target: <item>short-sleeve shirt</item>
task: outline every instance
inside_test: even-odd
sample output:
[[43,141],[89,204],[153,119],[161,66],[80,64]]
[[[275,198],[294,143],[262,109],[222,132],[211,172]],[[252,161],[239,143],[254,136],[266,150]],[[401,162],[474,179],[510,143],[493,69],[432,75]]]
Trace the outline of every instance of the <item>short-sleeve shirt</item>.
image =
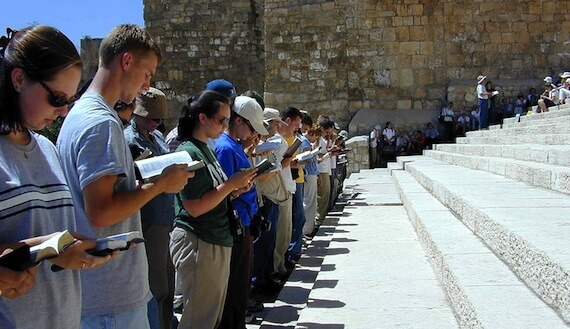
[[[147,139],[144,135],[139,132],[135,120],[131,120],[131,124],[124,130],[124,135],[134,159],[148,149],[152,152],[152,156],[156,156],[166,154],[170,152],[168,147],[161,132],[156,130],[149,133],[151,140]],[[173,224],[174,216],[174,194],[166,193],[160,193],[141,208],[141,219],[143,223],[155,225],[170,226]]]
[[[65,178],[55,146],[43,136],[30,132],[31,142],[24,146],[13,143],[5,136],[0,136],[0,243],[12,243],[29,238],[65,230],[76,231],[76,225],[72,197],[66,182]],[[51,263],[47,261],[39,265],[36,277],[36,285],[26,294],[14,299],[0,298],[0,328],[78,328],[80,323],[81,303],[79,271],[67,270],[55,273],[50,270]],[[7,317],[12,317],[13,326],[3,320]]]
[[[177,197],[175,200],[175,210],[176,214],[175,225],[191,231],[200,239],[212,244],[230,247],[233,245],[233,238],[231,234],[228,217],[227,218],[228,206],[226,198],[211,210],[197,217],[192,217],[182,206]],[[198,199],[207,193],[226,181],[227,177],[220,165],[213,151],[207,144],[195,139],[189,141],[182,142],[175,151],[185,151],[189,153],[193,160],[203,160],[206,166],[195,171],[195,176],[188,181],[188,183],[179,194],[181,200],[193,200]]]
[[480,99],[488,99],[488,95],[482,95],[480,94],[485,93],[487,92],[486,87],[482,84],[478,84],[477,87],[477,97]]
[[[86,216],[82,190],[90,184],[105,176],[119,176],[113,190],[123,192],[137,189],[133,160],[129,148],[123,135],[123,125],[115,110],[111,108],[100,94],[93,92],[88,92],[77,101],[63,123],[58,139],[57,145],[68,184],[73,198],[78,231],[88,236],[99,238],[134,231],[142,231],[140,212],[136,212],[124,220],[113,225],[101,228],[93,227]],[[81,270],[83,316],[119,313],[135,310],[145,305],[151,297],[148,281],[148,265],[144,246],[139,245],[126,251],[121,251],[116,258],[95,269]]]
[[[319,173],[317,166],[317,158],[319,157],[314,157],[312,161],[306,164],[305,164],[304,168],[306,172],[307,175],[318,175]],[[303,151],[310,150],[312,150],[312,145],[308,139],[304,138],[301,145],[300,149]]]
[[[251,165],[246,154],[243,150],[242,145],[229,136],[227,133],[223,133],[216,141],[215,146],[215,152],[218,160],[222,168],[227,176],[230,177],[241,170],[247,170],[251,168]],[[250,226],[251,220],[258,211],[257,194],[256,187],[254,186],[248,191],[240,194],[239,197],[231,201],[234,209],[238,211],[239,218],[241,219],[243,225],[247,227]]]
[[[325,159],[318,163],[318,167],[319,173],[326,173],[330,175],[332,173],[331,168],[331,163],[329,159]],[[319,141],[319,145],[321,148],[319,152],[319,153],[323,155],[327,153],[327,144],[328,146],[327,140],[320,136]]]
[[[296,169],[298,169],[298,176],[295,180],[295,183],[303,183],[304,181],[304,174],[302,166],[300,166]],[[289,146],[295,141],[296,136],[293,136],[285,138],[286,141]],[[298,150],[294,152],[293,156],[299,155],[301,148],[300,146]],[[303,139],[307,139],[303,136],[299,137],[302,143]]]
[[[290,165],[286,167],[281,169],[280,173],[282,176],[285,187],[289,192],[294,193],[296,190],[296,185],[292,177]],[[283,157],[288,148],[288,144],[282,136],[278,134],[276,134],[268,140],[281,140],[280,149],[272,151],[277,161],[280,162],[283,160]]]

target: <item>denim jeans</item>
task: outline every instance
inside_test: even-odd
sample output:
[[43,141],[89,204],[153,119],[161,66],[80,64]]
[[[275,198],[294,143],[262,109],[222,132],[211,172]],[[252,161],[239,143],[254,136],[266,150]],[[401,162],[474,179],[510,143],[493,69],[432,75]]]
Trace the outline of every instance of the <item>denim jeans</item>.
[[304,183],[296,183],[296,191],[293,197],[293,215],[292,217],[293,221],[291,241],[288,252],[289,259],[293,259],[297,260],[301,256],[303,241],[303,228],[305,224],[306,220],[303,204],[303,197]]
[[278,217],[278,206],[263,196],[264,205],[260,210],[261,214],[271,223],[271,227],[269,231],[261,232],[261,236],[254,241],[254,254],[252,270],[252,286],[256,287],[260,287],[266,283],[266,279],[273,273],[273,254],[275,246]]
[[86,316],[82,316],[81,321],[81,328],[84,329],[130,329],[128,328],[137,329],[150,329],[147,314],[147,304],[135,310],[119,313],[100,315]]
[[488,128],[489,124],[489,117],[488,100],[486,99],[478,99],[478,104],[480,108],[480,126],[479,124],[480,129]]

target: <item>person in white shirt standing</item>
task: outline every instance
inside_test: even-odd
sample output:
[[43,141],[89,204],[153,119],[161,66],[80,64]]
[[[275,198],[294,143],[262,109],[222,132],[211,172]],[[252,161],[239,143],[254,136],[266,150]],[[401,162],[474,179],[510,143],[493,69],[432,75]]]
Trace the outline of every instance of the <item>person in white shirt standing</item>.
[[378,158],[378,141],[380,137],[381,126],[377,124],[374,128],[370,133],[369,137],[370,155],[370,169],[372,169],[376,167]]

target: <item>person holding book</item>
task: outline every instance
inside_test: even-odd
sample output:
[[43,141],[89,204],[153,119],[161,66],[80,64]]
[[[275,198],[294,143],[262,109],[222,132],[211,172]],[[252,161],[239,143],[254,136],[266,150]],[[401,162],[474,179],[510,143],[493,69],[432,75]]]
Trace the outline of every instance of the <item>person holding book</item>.
[[[317,165],[317,161],[318,157],[314,157],[312,161],[305,165],[306,174],[303,194],[306,219],[305,224],[303,227],[303,234],[311,239],[316,232],[315,229],[315,224],[317,212],[317,190],[318,188],[317,183],[319,172]],[[306,139],[301,146],[303,151],[318,149],[319,145],[319,140],[322,134],[322,127],[317,124],[313,124],[307,131],[305,134]]]
[[[298,162],[293,156],[297,150],[296,148],[290,149],[295,142],[298,148],[301,144],[295,136],[295,131],[300,124],[302,119],[302,114],[299,109],[292,107],[287,107],[280,114],[280,119],[288,125],[277,125],[278,136],[283,139],[282,147],[278,153],[278,158],[281,162],[282,166],[281,174],[286,188],[291,195],[290,203],[279,206],[279,219],[277,224],[276,241],[274,253],[273,273],[273,277],[278,282],[284,283],[288,271],[285,265],[288,255],[288,251],[292,235],[294,210],[296,209],[293,197],[296,193],[297,184],[295,180],[298,176],[299,167]],[[292,173],[297,172],[296,178]],[[298,202],[302,203],[302,199]]]
[[[203,160],[207,166],[196,171],[196,176],[175,198],[175,222],[170,241],[170,252],[176,271],[176,295],[181,294],[183,308],[179,328],[216,328],[220,325],[228,287],[233,240],[228,214],[230,201],[251,190],[257,169],[249,169],[236,172],[228,178],[214,152],[207,144],[207,139],[218,139],[230,122],[231,112],[228,98],[219,93],[206,90],[188,100],[182,108],[178,126],[180,144],[176,151],[187,151],[194,160]],[[245,121],[241,120],[241,130],[249,129]]]
[[[82,61],[73,43],[56,28],[38,25],[27,27],[17,32],[9,30],[10,35],[0,39],[0,144],[0,203],[4,205],[0,210],[0,252],[6,256],[10,249],[16,249],[24,244],[35,246],[51,237],[54,232],[76,229],[73,203],[55,146],[46,138],[34,132],[41,130],[57,118],[67,114],[69,104],[74,101],[82,70]],[[0,268],[0,322],[1,328],[78,328],[80,324],[80,310],[81,300],[79,271],[64,271],[56,274],[51,271],[49,261],[16,273],[4,267]],[[90,256],[86,250],[96,247],[94,242],[75,234],[76,240],[63,251],[59,249],[52,254],[59,256],[50,260],[61,267],[77,270],[95,267],[109,260],[111,256],[103,257]],[[33,317],[29,312],[33,306]]]
[[[146,241],[145,245],[149,269],[149,283],[153,298],[148,305],[148,314],[151,327],[169,329],[172,323],[174,290],[174,269],[169,252],[169,235],[175,215],[173,205],[175,195],[167,193],[160,193],[141,208],[141,217],[143,234]],[[124,131],[124,135],[134,160],[146,151],[152,152],[152,157],[166,154],[170,152],[162,133],[156,129],[169,116],[166,95],[156,88],[151,88],[137,97],[134,103],[134,111],[129,125]]]
[[[250,282],[250,271],[253,254],[253,238],[250,233],[250,225],[253,218],[258,212],[258,204],[256,187],[252,185],[250,189],[241,193],[235,193],[231,205],[238,212],[238,216],[244,227],[244,237],[239,241],[234,242],[231,257],[230,274],[226,299],[221,323],[218,328],[244,328]],[[255,99],[245,96],[237,96],[231,108],[231,112],[227,130],[216,141],[214,149],[218,160],[225,174],[229,176],[251,168],[249,159],[240,141],[247,141],[258,134],[267,135],[269,131],[264,127],[263,116],[263,110]]]
[[[124,24],[116,27],[103,39],[99,52],[99,66],[91,84],[83,96],[78,100],[62,125],[57,142],[57,146],[75,205],[78,232],[99,238],[134,231],[142,231],[140,208],[161,193],[175,193],[182,189],[195,173],[186,171],[186,164],[168,166],[153,183],[137,184],[132,156],[123,134],[123,127],[117,112],[111,107],[119,101],[129,103],[138,95],[148,90],[151,78],[156,72],[156,68],[162,57],[160,49],[150,34],[141,27],[131,24]],[[147,305],[152,296],[149,288],[146,252],[142,245],[119,253],[115,260],[99,268],[83,271],[81,277],[82,299],[82,328],[106,328],[113,323],[115,327],[140,329],[149,328]]]

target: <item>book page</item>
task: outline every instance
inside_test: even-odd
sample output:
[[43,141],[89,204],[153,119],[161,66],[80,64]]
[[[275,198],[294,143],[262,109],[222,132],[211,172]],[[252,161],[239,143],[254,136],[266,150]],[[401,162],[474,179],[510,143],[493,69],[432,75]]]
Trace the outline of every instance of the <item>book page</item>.
[[142,160],[134,161],[139,170],[143,179],[147,180],[151,177],[160,175],[165,168],[171,165],[176,164],[185,164],[190,165],[193,161],[191,157],[188,152],[184,151],[177,152],[153,157]]
[[75,241],[74,237],[67,230],[65,231],[59,232],[50,238],[38,245],[30,247],[30,253],[32,261],[39,262],[45,259],[56,257],[68,246]]

